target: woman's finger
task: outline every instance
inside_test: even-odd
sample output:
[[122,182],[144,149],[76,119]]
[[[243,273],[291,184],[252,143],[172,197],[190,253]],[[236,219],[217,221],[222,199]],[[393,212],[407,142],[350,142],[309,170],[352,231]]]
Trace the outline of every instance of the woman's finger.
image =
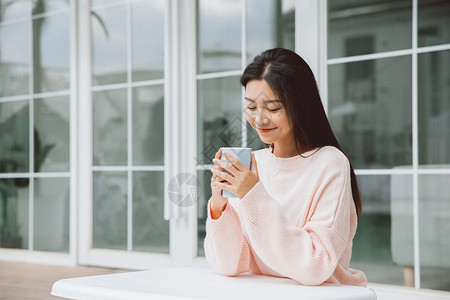
[[235,178],[227,173],[222,171],[214,170],[213,169],[214,176],[215,174],[216,179],[220,179],[217,181],[227,181],[231,183],[233,183]]
[[228,161],[238,170],[243,171],[246,169],[247,169],[239,160],[232,155],[226,152],[223,153],[223,154]]
[[233,176],[237,176],[239,173],[239,171],[234,167],[232,163],[224,161],[218,159],[214,159],[214,164],[218,166],[220,171],[224,171],[225,170],[232,174]]

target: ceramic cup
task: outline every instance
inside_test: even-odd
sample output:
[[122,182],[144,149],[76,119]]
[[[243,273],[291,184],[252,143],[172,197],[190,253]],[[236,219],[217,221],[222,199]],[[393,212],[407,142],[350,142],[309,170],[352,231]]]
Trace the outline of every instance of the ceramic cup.
[[[227,147],[224,147],[220,148],[222,151],[221,160],[224,161],[228,162],[228,161],[222,153],[226,152],[230,154],[239,160],[243,165],[249,169],[251,168],[251,157],[252,149],[250,148],[241,148]],[[228,198],[235,198],[236,196],[232,193],[226,190],[222,190],[222,196]]]

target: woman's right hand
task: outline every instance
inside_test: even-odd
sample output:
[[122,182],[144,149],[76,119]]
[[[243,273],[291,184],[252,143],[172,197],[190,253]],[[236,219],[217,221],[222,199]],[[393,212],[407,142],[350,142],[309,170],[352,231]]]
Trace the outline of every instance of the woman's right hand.
[[[216,186],[215,183],[224,180],[219,177],[213,173],[211,179],[211,185],[212,195],[210,204],[211,214],[212,219],[216,220],[220,217],[226,206],[228,202],[228,198],[222,197],[222,189]],[[215,163],[212,170],[217,170],[221,171],[225,170]],[[220,160],[222,150],[220,149],[215,155],[215,159]]]

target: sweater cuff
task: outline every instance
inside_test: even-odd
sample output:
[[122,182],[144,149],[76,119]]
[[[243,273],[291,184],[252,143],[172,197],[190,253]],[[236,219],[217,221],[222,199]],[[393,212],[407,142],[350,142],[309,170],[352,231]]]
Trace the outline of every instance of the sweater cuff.
[[215,220],[211,218],[211,199],[210,199],[207,206],[207,212],[208,216],[206,222],[206,228],[209,233],[213,234],[219,230],[222,226],[228,226],[226,225],[232,223],[236,222],[236,218],[238,218],[237,214],[230,203],[228,202],[224,210],[219,218]]
[[266,200],[272,200],[272,198],[265,189],[264,185],[263,185],[262,181],[258,181],[256,185],[241,199],[241,208],[242,208],[247,220],[251,222],[254,225],[259,226],[258,224],[261,220],[265,223],[266,218],[271,216],[265,216],[264,210],[260,209],[263,203],[270,203]]

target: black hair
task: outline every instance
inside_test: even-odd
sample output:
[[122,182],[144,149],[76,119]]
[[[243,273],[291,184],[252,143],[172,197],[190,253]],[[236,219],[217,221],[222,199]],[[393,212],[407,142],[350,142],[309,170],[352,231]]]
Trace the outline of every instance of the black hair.
[[[274,93],[278,96],[286,110],[287,117],[291,126],[294,137],[296,150],[300,155],[305,152],[320,147],[330,145],[335,147],[345,154],[332,130],[324,109],[314,75],[307,63],[297,54],[290,50],[279,48],[275,48],[264,51],[254,58],[253,62],[248,65],[245,70],[240,79],[240,83],[245,87],[250,80],[265,80]],[[351,189],[358,219],[361,214],[362,208],[361,199],[356,177],[353,167],[350,162]]]

